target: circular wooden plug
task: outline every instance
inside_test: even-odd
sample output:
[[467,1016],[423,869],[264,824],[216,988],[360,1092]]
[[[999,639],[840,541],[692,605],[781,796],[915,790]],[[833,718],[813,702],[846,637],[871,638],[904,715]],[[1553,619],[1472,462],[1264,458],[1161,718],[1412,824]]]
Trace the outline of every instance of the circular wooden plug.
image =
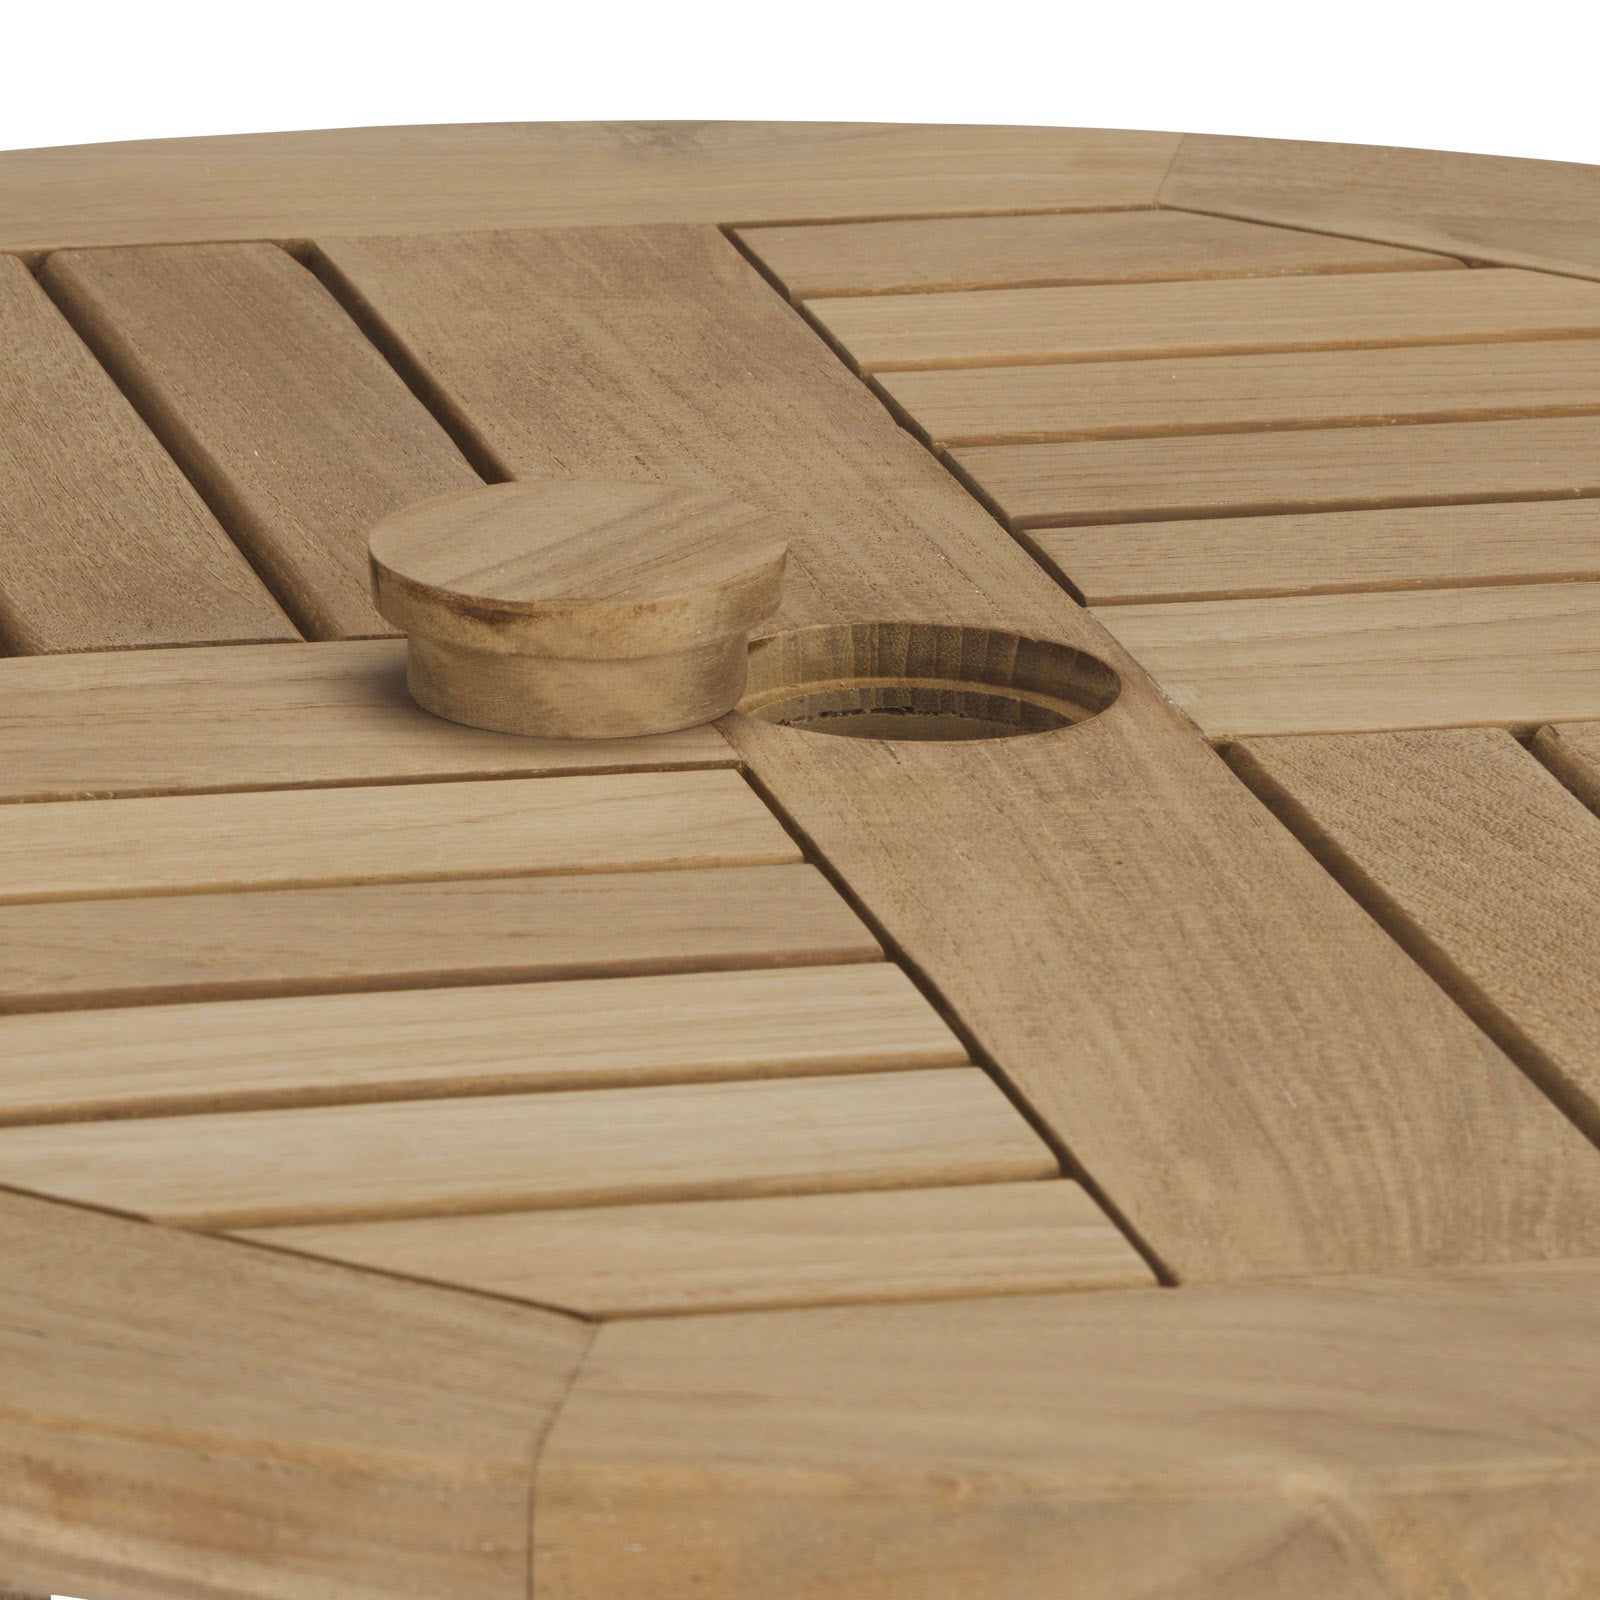
[[543,480],[468,489],[411,506],[380,521],[369,539],[373,593],[379,612],[408,635],[408,686],[419,704],[443,718],[487,729],[547,737],[608,738],[668,731],[703,723],[732,710],[745,689],[748,632],[778,607],[787,547],[762,514],[712,489],[634,482]]

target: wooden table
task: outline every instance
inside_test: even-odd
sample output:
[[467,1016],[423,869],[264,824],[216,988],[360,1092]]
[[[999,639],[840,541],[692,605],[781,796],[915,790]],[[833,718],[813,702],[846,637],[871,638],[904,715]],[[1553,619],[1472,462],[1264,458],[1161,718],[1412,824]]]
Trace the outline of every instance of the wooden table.
[[[1576,166],[1392,150],[1072,129],[596,124],[370,130],[15,152],[0,165],[0,1369],[0,1583],[122,1600],[1112,1600],[1364,1597],[1578,1600],[1600,1589],[1600,171]],[[717,726],[612,743],[539,741],[452,726],[413,707],[367,588],[365,535],[382,515],[450,489],[550,474],[702,482],[764,509],[792,548],[785,604],[754,649],[762,690],[887,673],[943,709],[898,739],[834,737],[749,703]]]

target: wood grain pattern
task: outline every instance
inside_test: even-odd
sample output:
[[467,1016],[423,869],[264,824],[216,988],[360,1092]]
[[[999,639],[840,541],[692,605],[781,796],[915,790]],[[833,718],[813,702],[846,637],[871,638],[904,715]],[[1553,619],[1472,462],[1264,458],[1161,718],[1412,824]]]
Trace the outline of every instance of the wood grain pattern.
[[11,908],[0,931],[0,1012],[614,975],[876,960],[879,947],[812,867],[791,865],[208,894],[203,896],[36,904]]
[[1565,418],[1329,429],[1022,446],[976,446],[952,452],[954,462],[1001,511],[1012,528],[1130,521],[1600,495],[1600,460],[1594,448],[1600,425],[1587,416]]
[[444,432],[306,269],[272,244],[222,244],[59,253],[45,261],[41,280],[207,499],[308,638],[329,639],[389,634],[368,593],[366,537],[378,519],[402,506],[480,481]]
[[928,219],[744,229],[739,240],[780,281],[791,298],[1131,281],[1318,273],[1452,269],[1461,265],[1447,257],[1179,212],[1134,210],[1081,214],[1070,213]]
[[1187,134],[1162,186],[1164,204],[1313,228],[1591,278],[1600,277],[1600,168],[1577,163],[1373,146]]
[[538,1472],[535,1588],[541,1600],[586,1600],[594,1594],[698,1594],[712,1600],[787,1600],[797,1592],[896,1600],[1061,1600],[1064,1572],[1077,1592],[1105,1600],[1181,1594],[1187,1600],[1277,1600],[1288,1594],[1419,1600],[1426,1594],[1575,1600],[1600,1582],[1600,1372],[1593,1358],[1600,1273],[1586,1265],[1427,1278],[977,1300],[953,1304],[777,1312],[606,1325],[551,1435]]
[[440,231],[469,228],[535,229],[577,224],[667,222],[718,223],[1151,205],[1180,139],[1177,134],[1117,130],[840,123],[678,121],[435,125],[140,141],[4,153],[0,160],[0,249],[27,251],[71,246]]
[[1058,640],[1109,661],[1123,677],[1117,703],[1088,722],[1037,737],[937,745],[828,738],[741,717],[726,722],[761,788],[845,882],[1038,1118],[1171,1272],[1183,1279],[1575,1253],[1600,1242],[1600,1189],[1592,1148],[1384,936],[1235,779],[1120,650],[870,397],[721,237],[705,229],[346,241],[323,246],[341,291],[508,475],[549,471],[689,473],[787,517],[792,559],[780,624],[928,618]]
[[1568,788],[1593,810],[1600,812],[1600,723],[1570,723],[1558,728],[1540,728],[1531,741],[1532,750]]
[[934,445],[1009,444],[1164,435],[1592,413],[1600,409],[1600,340],[1580,339],[1107,362],[1081,362],[891,373],[880,379],[882,389]]
[[971,1066],[917,1072],[470,1098],[0,1129],[0,1183],[193,1227],[236,1228],[570,1206],[1046,1178],[1059,1170],[1048,1149],[984,1072]]
[[467,1600],[526,1600],[530,1462],[590,1338],[587,1328],[557,1315],[441,1291],[6,1194],[0,1196],[0,1507],[0,1569],[36,1589],[152,1600],[203,1594],[286,1600],[337,1594],[353,1600],[425,1600],[447,1592]]
[[246,1235],[275,1246],[609,1318],[821,1304],[869,1303],[1155,1284],[1150,1269],[1078,1185],[1068,1182],[1028,1182],[549,1211],[269,1230]]
[[1185,520],[1036,531],[1031,544],[1092,605],[1519,583],[1600,578],[1600,500],[1515,502],[1223,519]]
[[688,772],[415,785],[25,805],[0,808],[0,903],[245,889],[697,867],[798,861],[801,853],[737,773]]
[[1344,732],[1483,724],[1523,725],[1600,716],[1600,583],[1566,583],[1109,608],[1099,615],[1191,717],[1212,737],[1252,734]]
[[1352,891],[1590,1135],[1600,1139],[1600,822],[1503,729],[1460,730],[1247,740],[1231,747],[1230,763]]
[[966,1052],[898,967],[876,961],[864,965],[720,972],[0,1016],[0,1124],[460,1095],[868,1072],[961,1065]]
[[297,638],[292,625],[179,471],[18,260],[0,258],[0,406],[8,420],[0,445],[0,647],[17,654]]
[[1491,269],[1467,273],[1363,274],[1004,290],[830,299],[808,306],[811,314],[864,372],[1286,350],[1298,351],[1594,335],[1600,331],[1600,291],[1587,283],[1516,270]]
[[525,739],[448,724],[422,711],[405,691],[405,646],[395,641],[149,651],[108,656],[0,659],[0,802],[534,775],[607,770],[732,766],[736,758],[715,729],[701,728],[631,740],[579,742]]

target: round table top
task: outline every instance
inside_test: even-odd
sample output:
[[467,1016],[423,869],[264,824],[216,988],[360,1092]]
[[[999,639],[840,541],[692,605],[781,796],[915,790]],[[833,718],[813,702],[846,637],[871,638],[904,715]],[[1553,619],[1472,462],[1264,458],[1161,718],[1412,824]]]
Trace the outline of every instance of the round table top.
[[[349,130],[0,154],[0,1468],[0,1584],[136,1597],[871,1600],[1322,1594],[1543,1596],[1600,1590],[1600,433],[1600,170],[1561,163],[1121,130],[777,124],[598,124]],[[431,718],[404,691],[404,644],[368,591],[368,536],[386,517],[579,481],[705,485],[694,525],[726,567],[744,505],[791,553],[780,609],[757,627],[745,712],[645,739],[524,739]]]

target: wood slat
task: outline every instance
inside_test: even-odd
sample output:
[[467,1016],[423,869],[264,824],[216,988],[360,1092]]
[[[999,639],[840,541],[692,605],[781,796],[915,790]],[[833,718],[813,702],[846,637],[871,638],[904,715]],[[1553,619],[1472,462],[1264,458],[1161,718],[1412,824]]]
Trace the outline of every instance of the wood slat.
[[844,123],[702,121],[590,122],[383,127],[129,142],[0,153],[0,251],[96,245],[489,229],[535,229],[576,224],[667,222],[718,223],[1151,205],[1180,140],[1177,134],[1119,130]]
[[1222,519],[1187,520],[1036,531],[1031,544],[1093,605],[1559,581],[1600,577],[1600,500],[1516,502]]
[[193,1227],[239,1228],[517,1209],[1043,1178],[1057,1174],[1055,1158],[986,1074],[971,1066],[908,1073],[507,1096],[0,1129],[0,1183]]
[[767,506],[788,534],[792,561],[779,626],[918,617],[1063,641],[1114,663],[1124,686],[1115,706],[1088,723],[1044,736],[953,745],[826,738],[742,717],[725,722],[761,789],[840,878],[1065,1151],[1172,1274],[1184,1279],[1570,1254],[1600,1245],[1600,1184],[1592,1147],[1413,965],[1242,786],[1133,663],[843,367],[715,231],[672,228],[323,243],[342,295],[507,474],[561,471],[687,474]]
[[881,1071],[962,1065],[967,1053],[898,967],[876,962],[851,966],[758,970],[28,1014],[0,1017],[0,1124],[474,1094]]
[[1460,730],[1247,740],[1231,747],[1230,763],[1352,891],[1596,1141],[1600,1138],[1600,821],[1503,729]]
[[1600,716],[1600,583],[1571,583],[1108,608],[1099,615],[1203,730],[1214,737],[1250,734],[1345,732],[1481,724],[1523,725]]
[[671,772],[101,801],[72,801],[0,808],[0,903],[245,889],[697,867],[799,861],[800,851],[740,776],[731,772]]
[[603,1328],[547,1443],[538,1474],[534,1587],[541,1600],[692,1593],[706,1600],[768,1600],[869,1593],[877,1600],[1058,1600],[1069,1591],[1104,1600],[1279,1600],[1287,1594],[1413,1600],[1430,1592],[1536,1600],[1585,1594],[1600,1578],[1600,1365],[1593,1358],[1600,1274],[1588,1263],[1563,1268],[1155,1293],[1136,1291],[613,1323]]
[[278,1600],[337,1594],[351,1600],[503,1600],[526,1593],[531,1462],[591,1337],[572,1319],[24,1198],[1,1194],[0,1223],[0,1569],[38,1590],[158,1600],[205,1593]]
[[1447,257],[1173,211],[1128,211],[950,218],[744,229],[737,236],[796,300],[824,296],[1287,274],[1453,269],[1461,264]]
[[826,299],[809,309],[862,371],[1209,355],[1244,351],[1312,350],[1596,335],[1600,330],[1600,290],[1585,282],[1514,270],[1491,269],[1467,273],[1363,274],[983,291],[961,293]]
[[526,739],[449,724],[420,710],[405,690],[405,646],[388,640],[329,644],[152,651],[110,656],[0,659],[0,801],[260,789],[652,768],[733,766],[736,757],[710,726],[628,740],[570,741]]
[[544,979],[877,960],[879,946],[812,867],[790,865],[209,894],[203,896],[37,904],[10,908],[0,926],[0,1012]]
[[1593,278],[1600,277],[1600,175],[1594,165],[1418,149],[1190,134],[1185,136],[1161,188],[1162,203],[1283,224],[1297,225]]
[[41,280],[213,507],[308,639],[391,634],[369,598],[366,534],[382,516],[413,502],[481,482],[443,431],[311,274],[279,248],[264,243],[58,253],[45,262]]
[[1081,1188],[1071,1182],[1031,1182],[519,1213],[266,1230],[245,1237],[315,1255],[606,1317],[926,1299],[1155,1284],[1149,1268]]
[[298,638],[292,625],[179,471],[18,260],[0,257],[0,407],[7,419],[0,448],[0,650],[21,654]]
[[1592,413],[1600,409],[1600,340],[1581,339],[1108,362],[1083,362],[893,373],[881,378],[881,387],[935,446],[1034,443],[1071,440]]
[[1588,417],[1278,432],[1022,446],[976,446],[953,452],[952,459],[1015,528],[1468,502],[1600,495],[1600,424]]
[[1536,754],[1574,794],[1593,810],[1600,812],[1600,723],[1570,723],[1558,728],[1540,728],[1535,734],[1530,746]]

